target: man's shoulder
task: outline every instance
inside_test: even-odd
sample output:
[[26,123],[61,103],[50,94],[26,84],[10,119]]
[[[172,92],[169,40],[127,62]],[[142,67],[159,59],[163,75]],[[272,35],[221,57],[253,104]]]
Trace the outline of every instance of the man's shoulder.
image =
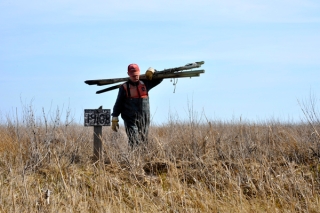
[[130,82],[129,81],[129,80],[124,82],[123,82],[121,86],[125,85]]

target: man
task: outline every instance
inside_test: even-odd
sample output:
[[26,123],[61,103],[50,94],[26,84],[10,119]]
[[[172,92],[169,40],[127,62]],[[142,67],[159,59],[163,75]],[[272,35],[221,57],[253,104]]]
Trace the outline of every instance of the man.
[[128,72],[129,80],[122,85],[119,89],[118,95],[113,109],[112,118],[112,130],[117,132],[119,125],[119,121],[118,117],[120,114],[124,122],[126,133],[129,139],[129,145],[132,147],[141,143],[147,143],[148,132],[150,123],[150,120],[149,93],[148,95],[149,90],[161,83],[163,79],[156,80],[152,80],[153,75],[155,71],[151,66],[145,73],[147,80],[140,80],[140,70],[138,64],[129,64],[128,67]]

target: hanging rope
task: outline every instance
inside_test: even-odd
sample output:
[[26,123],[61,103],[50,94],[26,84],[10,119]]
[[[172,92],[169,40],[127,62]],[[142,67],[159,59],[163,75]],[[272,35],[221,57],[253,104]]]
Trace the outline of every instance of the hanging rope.
[[175,93],[177,82],[178,84],[178,79],[174,78],[169,81],[172,82],[173,81],[174,90],[173,93]]

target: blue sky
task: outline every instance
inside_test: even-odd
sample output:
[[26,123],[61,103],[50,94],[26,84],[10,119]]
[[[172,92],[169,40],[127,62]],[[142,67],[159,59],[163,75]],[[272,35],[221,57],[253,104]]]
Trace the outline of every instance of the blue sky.
[[192,0],[116,1],[77,1],[73,0],[43,1],[10,1],[0,0],[0,95],[1,99],[0,112],[2,119],[19,111],[25,106],[32,105],[37,114],[41,115],[42,109],[47,113],[54,113],[57,106],[62,110],[69,108],[76,122],[82,123],[84,109],[92,109],[101,105],[105,108],[112,109],[117,95],[117,90],[97,95],[96,91],[105,88],[83,84],[85,80],[108,78],[125,77],[127,65],[131,63],[138,63],[142,71],[151,66],[158,70],[179,66],[196,61],[205,61],[203,68],[206,72],[198,78],[189,79],[185,78],[179,79],[175,92],[172,82],[168,79],[150,92],[151,113],[155,124],[167,123],[170,114],[181,120],[188,119],[190,105],[199,116],[203,112],[208,119],[227,121],[240,118],[252,121],[261,121],[273,119],[299,121],[303,115],[297,100],[304,100],[312,93],[319,99],[320,89],[320,2],[315,0],[241,1]]

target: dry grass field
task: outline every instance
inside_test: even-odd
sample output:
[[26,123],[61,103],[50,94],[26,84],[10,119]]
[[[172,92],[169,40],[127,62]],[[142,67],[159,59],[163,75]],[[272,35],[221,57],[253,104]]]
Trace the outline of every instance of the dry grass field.
[[102,137],[104,150],[102,161],[93,162],[93,128],[60,121],[59,116],[36,118],[31,109],[26,111],[21,119],[7,118],[0,127],[0,212],[155,212],[316,212],[320,212],[320,123],[306,110],[307,119],[306,123],[294,124],[271,121],[263,123],[203,121],[191,117],[187,123],[172,119],[167,124],[160,126],[152,126],[150,130],[150,140],[148,144],[133,150],[128,149],[123,127],[119,133],[113,133],[109,127],[104,127]]

